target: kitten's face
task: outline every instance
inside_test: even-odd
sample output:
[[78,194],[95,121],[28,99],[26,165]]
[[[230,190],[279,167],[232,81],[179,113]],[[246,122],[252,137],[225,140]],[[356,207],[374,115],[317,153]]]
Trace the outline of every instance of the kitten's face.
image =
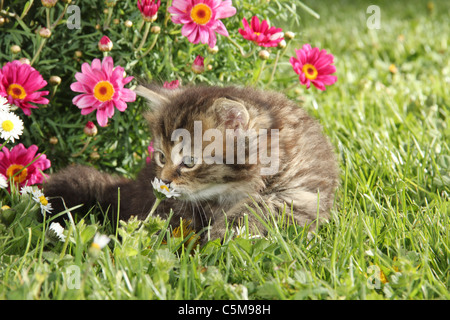
[[[156,177],[168,183],[181,194],[180,198],[191,201],[217,199],[221,201],[231,201],[247,196],[250,190],[249,177],[253,165],[239,164],[235,161],[228,161],[227,156],[228,149],[226,136],[230,131],[237,132],[244,129],[248,120],[248,114],[243,104],[222,96],[216,92],[211,96],[210,91],[192,92],[190,90],[180,95],[173,96],[162,104],[162,107],[148,117],[153,137],[155,151],[153,155],[153,160],[156,165]],[[232,157],[236,157],[234,139],[232,143]],[[216,155],[223,161],[217,161]],[[178,133],[181,137],[175,138]]]
[[[203,142],[199,157],[195,152],[193,140],[190,147],[191,152],[189,153],[179,147],[184,146],[181,139],[176,141],[171,141],[171,137],[155,136],[154,143],[155,151],[153,155],[153,160],[157,166],[156,171],[156,177],[172,185],[170,186],[178,191],[181,195],[180,199],[193,201],[202,200],[218,199],[225,195],[230,199],[242,194],[241,190],[245,190],[247,187],[241,176],[241,172],[235,168],[233,164],[226,164],[226,151],[224,147],[224,153],[223,163],[215,163],[209,158],[204,156],[204,152],[211,142]],[[200,120],[196,119],[197,125],[201,124],[203,128],[203,132],[212,127],[213,122],[209,119],[204,119]],[[194,141],[194,130],[188,130],[184,132],[189,134]],[[215,151],[211,154],[215,155]]]

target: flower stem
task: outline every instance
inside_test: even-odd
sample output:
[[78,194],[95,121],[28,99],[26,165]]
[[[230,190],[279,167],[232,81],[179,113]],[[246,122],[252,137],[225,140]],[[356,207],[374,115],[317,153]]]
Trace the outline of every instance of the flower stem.
[[111,8],[108,8],[108,14],[107,18],[104,23],[103,28],[103,30],[105,30],[109,28],[109,26],[113,12],[113,7],[109,7]]
[[84,153],[84,152],[87,148],[91,140],[91,136],[90,138],[89,136],[87,140],[80,151],[72,154],[71,156],[74,157],[78,157],[82,154]]
[[280,56],[280,51],[278,51],[275,59],[274,64],[270,78],[266,85],[266,86],[270,85],[273,80],[276,70]]
[[146,219],[144,220],[145,222],[148,221],[149,217],[151,217],[154,213],[161,202],[163,200],[159,198],[156,198],[155,202],[153,206]]
[[59,17],[57,19],[50,27],[51,31],[56,25],[58,25],[62,18],[65,16],[69,3],[66,3],[65,7],[64,7],[63,11]]
[[63,259],[64,256],[67,249],[68,243],[69,243],[71,234],[73,229],[73,225],[71,224],[70,224],[66,239],[63,245],[63,247],[61,251],[60,256],[59,255],[60,260]]
[[168,8],[170,8],[172,3],[172,0],[170,0],[167,2],[165,15],[164,22],[164,27],[167,28],[167,24],[170,18],[170,13],[168,12]]
[[279,59],[283,57],[287,51],[288,48],[291,41],[289,41],[283,49],[278,51],[277,54],[276,58],[274,62],[273,69],[269,80],[267,84],[265,85],[267,86],[271,84],[274,78],[275,73],[278,65]]
[[140,57],[141,58],[145,57],[154,47],[157,41],[159,35],[157,34],[156,34],[151,45],[150,46]]
[[226,38],[237,48],[238,48],[242,56],[242,57],[247,58],[249,57],[255,52],[256,48],[255,46],[253,49],[246,53],[245,52],[243,48],[229,36]]
[[51,29],[50,16],[50,8],[46,8],[45,11],[46,9],[46,18],[47,28],[50,29]]
[[266,59],[265,61],[264,59],[260,65],[258,72],[257,70],[257,75],[253,81],[252,80],[252,85],[256,85],[260,79],[262,72],[265,67],[266,63]]
[[153,215],[160,203],[161,203],[162,199],[158,198],[156,198],[155,202],[152,208],[147,216],[142,223],[139,229],[140,232],[145,226]]
[[147,22],[145,26],[145,30],[144,32],[143,39],[142,37],[139,47],[134,51],[140,51],[145,43],[145,40],[146,42],[150,30],[151,24],[150,22]]
[[134,45],[135,45],[137,41],[137,34],[140,33],[145,22],[146,21],[142,20],[137,30],[138,31],[134,33],[133,41],[132,42],[132,47],[134,51],[135,49]]

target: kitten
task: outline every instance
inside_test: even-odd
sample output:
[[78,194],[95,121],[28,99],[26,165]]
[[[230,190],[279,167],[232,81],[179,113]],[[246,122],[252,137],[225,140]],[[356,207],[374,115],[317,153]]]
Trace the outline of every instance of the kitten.
[[[57,197],[51,200],[55,212],[64,210],[62,198],[68,208],[83,203],[86,211],[97,203],[114,214],[119,209],[120,219],[125,221],[133,215],[143,220],[149,212],[155,200],[151,183],[155,177],[162,179],[181,194],[180,198],[164,200],[157,209],[157,214],[166,217],[172,207],[175,214],[172,220],[175,224],[182,218],[192,221],[191,226],[198,230],[210,225],[210,239],[223,238],[228,224],[236,223],[249,211],[247,207],[253,208],[260,214],[267,214],[267,208],[275,215],[285,207],[288,213],[292,212],[297,223],[301,225],[328,218],[339,177],[337,160],[330,144],[324,136],[320,125],[303,110],[280,93],[256,90],[251,88],[225,87],[189,87],[170,89],[151,85],[138,87],[136,93],[150,101],[151,111],[146,115],[153,137],[155,151],[151,162],[141,171],[136,180],[131,180],[101,173],[91,167],[73,166],[51,176],[44,188],[47,197]],[[259,221],[252,214],[248,214],[251,230],[265,232]],[[118,188],[120,188],[120,209],[118,205]]]

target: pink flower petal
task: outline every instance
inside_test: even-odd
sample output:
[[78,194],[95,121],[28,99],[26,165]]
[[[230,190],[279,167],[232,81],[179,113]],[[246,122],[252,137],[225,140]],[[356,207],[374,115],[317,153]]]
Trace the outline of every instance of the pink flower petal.
[[102,108],[103,109],[98,109],[97,112],[96,116],[98,124],[102,127],[105,127],[107,125],[108,119],[106,115],[106,113],[104,109]]
[[129,89],[125,88],[124,87],[121,91],[121,95],[120,96],[121,100],[128,102],[134,102],[136,99],[136,93],[133,91]]

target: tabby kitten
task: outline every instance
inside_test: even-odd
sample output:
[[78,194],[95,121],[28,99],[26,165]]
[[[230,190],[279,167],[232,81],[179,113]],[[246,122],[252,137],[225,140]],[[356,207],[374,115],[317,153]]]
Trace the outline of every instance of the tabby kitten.
[[[172,207],[175,215],[171,220],[176,224],[182,218],[193,221],[191,225],[197,230],[210,225],[208,233],[211,239],[223,237],[228,224],[235,223],[253,208],[259,213],[267,214],[267,209],[276,214],[286,206],[287,212],[293,211],[293,216],[298,224],[304,225],[320,218],[328,218],[338,181],[338,166],[332,147],[322,133],[321,126],[302,109],[279,93],[239,87],[189,87],[170,89],[151,85],[138,87],[136,93],[147,99],[152,110],[146,115],[153,137],[155,151],[151,162],[141,171],[136,180],[131,180],[101,173],[91,167],[73,166],[51,176],[44,187],[45,194],[49,197],[56,212],[64,210],[63,200],[68,208],[82,203],[87,211],[97,203],[114,215],[119,209],[120,219],[125,220],[133,216],[143,219],[147,216],[155,200],[151,183],[156,177],[169,184],[181,194],[180,198],[163,200],[156,212],[165,218]],[[265,232],[253,214],[248,214],[252,231]],[[118,188],[120,188],[120,209],[118,205]]]

